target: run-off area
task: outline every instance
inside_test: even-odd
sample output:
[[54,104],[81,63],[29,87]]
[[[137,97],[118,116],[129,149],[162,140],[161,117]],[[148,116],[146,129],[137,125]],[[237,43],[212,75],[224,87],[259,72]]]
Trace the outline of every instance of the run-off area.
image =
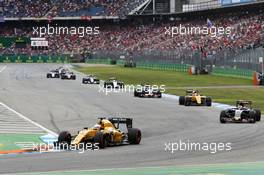
[[51,135],[49,136],[56,135],[50,131],[42,126],[29,119],[16,111],[4,104],[0,102],[0,154],[20,153],[22,149],[23,150],[29,149],[34,147],[35,144],[39,144],[44,142],[43,141],[42,137],[47,139],[48,138],[44,136]]

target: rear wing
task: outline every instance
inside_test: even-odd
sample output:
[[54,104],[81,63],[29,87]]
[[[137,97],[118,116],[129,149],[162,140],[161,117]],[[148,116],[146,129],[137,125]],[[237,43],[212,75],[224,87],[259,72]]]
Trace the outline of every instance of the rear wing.
[[236,106],[247,106],[251,107],[252,103],[252,101],[246,100],[237,100],[236,102]]
[[197,94],[198,93],[200,92],[197,90],[191,89],[187,89],[186,91],[186,95],[191,95],[193,92],[194,90]]
[[117,78],[115,77],[111,77],[110,76],[109,81],[113,80],[117,80]]
[[108,118],[108,119],[111,123],[119,125],[120,124],[126,124],[127,128],[132,128],[133,119],[131,118],[125,118],[111,117],[112,118]]

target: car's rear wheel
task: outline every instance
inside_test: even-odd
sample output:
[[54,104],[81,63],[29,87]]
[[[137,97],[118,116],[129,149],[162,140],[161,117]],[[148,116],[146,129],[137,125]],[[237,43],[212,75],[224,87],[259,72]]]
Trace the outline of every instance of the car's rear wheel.
[[211,97],[206,97],[206,106],[211,106],[212,105],[212,101]]
[[134,128],[130,128],[129,130],[128,128],[128,140],[130,144],[139,144],[141,140],[141,131],[138,129]]
[[102,132],[98,132],[95,136],[94,138],[94,142],[98,144],[99,148],[104,149],[107,145],[107,140],[105,138],[103,133]]
[[157,98],[162,98],[162,94],[160,93],[158,93],[157,96]]
[[226,117],[225,111],[221,111],[220,116],[220,123],[226,123],[225,117]]
[[184,105],[185,103],[185,96],[180,96],[179,99],[179,105]]
[[260,121],[261,119],[261,111],[257,109],[255,109],[255,113],[256,121]]

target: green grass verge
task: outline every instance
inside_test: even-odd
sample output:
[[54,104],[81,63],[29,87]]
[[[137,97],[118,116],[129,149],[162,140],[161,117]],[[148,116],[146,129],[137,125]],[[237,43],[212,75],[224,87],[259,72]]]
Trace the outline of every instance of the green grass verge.
[[245,87],[238,88],[234,88],[216,87],[219,86],[229,86],[252,85],[252,80],[239,78],[227,77],[220,76],[214,75],[207,75],[193,76],[187,75],[187,73],[171,71],[166,71],[152,70],[133,68],[125,68],[120,66],[102,67],[98,66],[94,67],[76,67],[76,70],[88,74],[90,73],[95,74],[100,78],[105,80],[112,76],[113,76],[123,81],[127,84],[135,84],[148,83],[158,85],[164,84],[167,88],[166,93],[178,95],[184,95],[185,93],[186,87],[201,87],[212,86],[212,88],[205,88],[197,89],[203,94],[212,97],[214,102],[216,102],[234,105],[236,100],[244,99],[245,100],[253,100],[253,106],[260,109],[264,112],[264,102],[263,98],[264,90],[263,88]]
[[41,139],[40,138],[41,135],[35,134],[0,134],[0,151],[3,150],[13,150],[22,149],[16,145],[16,142],[29,142],[38,143],[42,143]]
[[102,79],[107,79],[110,77],[115,77],[123,81],[127,84],[133,84],[148,83],[152,84],[159,85],[163,84],[170,87],[198,86],[209,86],[232,85],[251,85],[253,81],[246,79],[228,77],[224,77],[212,75],[188,76],[186,72],[165,71],[153,70],[134,68],[126,68],[119,66],[103,67],[97,66],[95,67],[76,67],[76,70],[80,71],[87,74],[92,73],[98,75]]

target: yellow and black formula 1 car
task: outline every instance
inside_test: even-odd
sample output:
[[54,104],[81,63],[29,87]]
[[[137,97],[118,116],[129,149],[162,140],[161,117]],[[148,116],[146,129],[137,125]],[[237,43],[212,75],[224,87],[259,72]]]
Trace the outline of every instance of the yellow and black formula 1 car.
[[99,148],[104,148],[108,146],[120,145],[125,144],[139,144],[141,140],[141,133],[140,129],[132,128],[132,118],[99,118],[99,122],[93,127],[89,128],[85,128],[79,131],[77,135],[73,136],[67,131],[63,131],[59,134],[58,141],[54,143],[55,146],[62,145],[62,144],[73,145],[78,146],[79,144],[92,143],[97,143]]
[[192,106],[210,106],[212,105],[212,101],[211,97],[204,96],[199,94],[200,93],[196,90],[186,90],[186,96],[180,96],[179,99],[179,105]]

